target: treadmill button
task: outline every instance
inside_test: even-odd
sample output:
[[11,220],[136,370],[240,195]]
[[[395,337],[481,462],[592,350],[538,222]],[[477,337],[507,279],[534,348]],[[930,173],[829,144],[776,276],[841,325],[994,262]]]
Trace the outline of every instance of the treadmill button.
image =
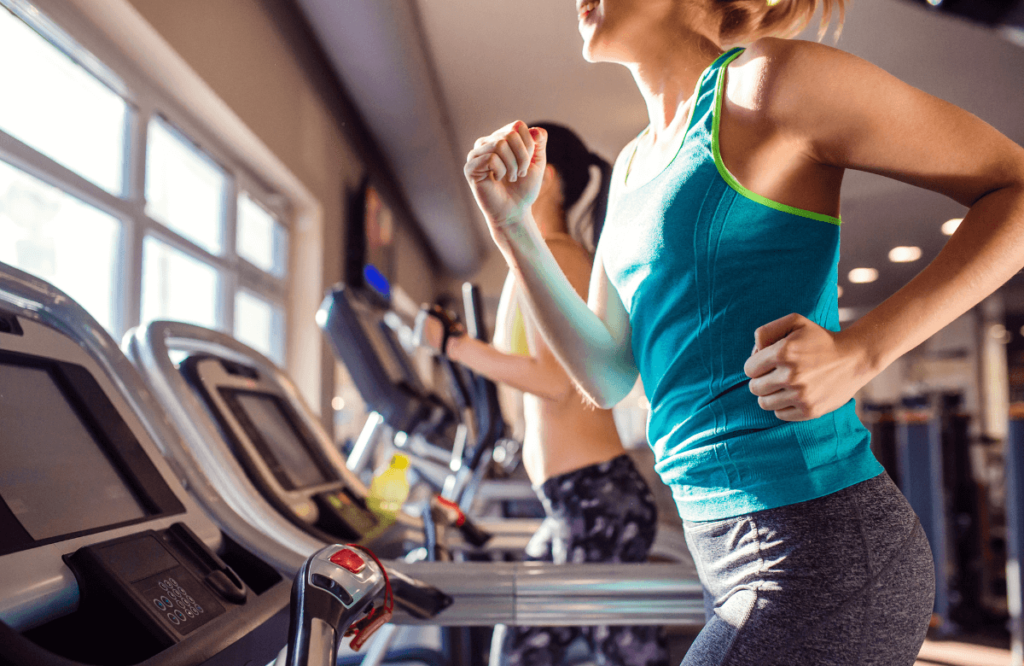
[[365,567],[365,561],[357,554],[349,550],[339,550],[328,559],[332,562],[353,573],[360,573]]
[[338,583],[330,578],[314,572],[311,577],[311,583],[316,586],[321,588],[329,592],[335,596],[346,606],[350,606],[354,603],[354,599],[348,591]]

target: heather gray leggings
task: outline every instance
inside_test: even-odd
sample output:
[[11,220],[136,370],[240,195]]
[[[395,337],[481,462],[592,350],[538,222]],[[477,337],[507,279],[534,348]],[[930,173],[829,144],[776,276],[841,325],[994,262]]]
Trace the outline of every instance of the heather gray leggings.
[[682,661],[682,666],[868,666],[911,666],[922,644],[933,607],[935,581],[930,547],[915,514],[888,476],[884,474],[817,500],[717,521],[684,523],[687,540],[704,587],[707,623]]

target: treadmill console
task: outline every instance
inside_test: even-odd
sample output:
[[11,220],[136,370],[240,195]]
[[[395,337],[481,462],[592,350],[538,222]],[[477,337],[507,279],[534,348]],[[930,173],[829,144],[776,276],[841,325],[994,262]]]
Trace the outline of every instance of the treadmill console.
[[[240,658],[266,664],[286,641],[288,583],[271,567],[221,534],[186,492],[159,451],[149,426],[161,416],[140,411],[130,394],[145,391],[126,358],[99,327],[59,293],[53,299],[83,321],[50,325],[37,320],[53,292],[35,286],[29,277],[8,281],[0,275],[0,664],[132,664],[160,655],[164,664],[222,663]],[[91,353],[85,349],[89,338],[101,341]],[[111,368],[129,372],[128,378],[118,376]],[[201,655],[188,646],[203,643]],[[36,308],[21,305],[38,297]]]
[[325,297],[317,314],[317,321],[332,347],[336,356],[346,367],[368,409],[377,412],[390,427],[400,432],[421,434],[429,438],[451,441],[448,436],[458,419],[452,408],[424,388],[391,329],[384,320],[386,305],[378,295],[354,289],[344,284],[337,284]]
[[362,497],[348,488],[300,417],[272,379],[262,377],[258,369],[211,355],[197,354],[188,357],[179,365],[182,375],[202,399],[218,423],[233,452],[252,482],[272,505],[301,526],[323,532],[326,540],[359,541],[379,525],[376,516],[368,510]]
[[185,510],[91,374],[82,366],[47,358],[0,350],[0,456],[3,472],[0,476],[0,556],[77,536],[90,534],[163,516],[184,514]]

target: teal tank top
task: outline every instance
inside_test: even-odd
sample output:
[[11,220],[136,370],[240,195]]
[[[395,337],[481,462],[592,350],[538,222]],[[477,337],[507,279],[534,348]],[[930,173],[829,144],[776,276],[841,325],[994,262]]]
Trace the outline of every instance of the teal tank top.
[[838,331],[837,279],[840,219],[779,204],[746,190],[727,170],[719,153],[717,138],[726,66],[743,51],[737,48],[722,55],[701,75],[686,137],[673,161],[654,179],[631,189],[623,180],[630,157],[624,152],[615,168],[607,216],[597,252],[628,313],[632,329],[632,349],[650,405],[647,437],[655,453],[657,471],[673,493],[682,518],[693,521],[715,520],[815,499],[876,476],[884,470],[869,449],[870,436],[857,417],[853,401],[818,419],[788,423],[759,408],[742,368],[753,347],[755,328],[791,313],[800,313],[828,330]]

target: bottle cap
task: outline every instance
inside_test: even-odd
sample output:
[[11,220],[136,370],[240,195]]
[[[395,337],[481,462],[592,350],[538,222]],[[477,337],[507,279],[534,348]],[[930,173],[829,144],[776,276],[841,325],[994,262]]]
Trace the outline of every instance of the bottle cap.
[[409,466],[409,461],[408,457],[402,454],[395,454],[392,459],[391,463],[391,467],[395,469],[407,469]]

